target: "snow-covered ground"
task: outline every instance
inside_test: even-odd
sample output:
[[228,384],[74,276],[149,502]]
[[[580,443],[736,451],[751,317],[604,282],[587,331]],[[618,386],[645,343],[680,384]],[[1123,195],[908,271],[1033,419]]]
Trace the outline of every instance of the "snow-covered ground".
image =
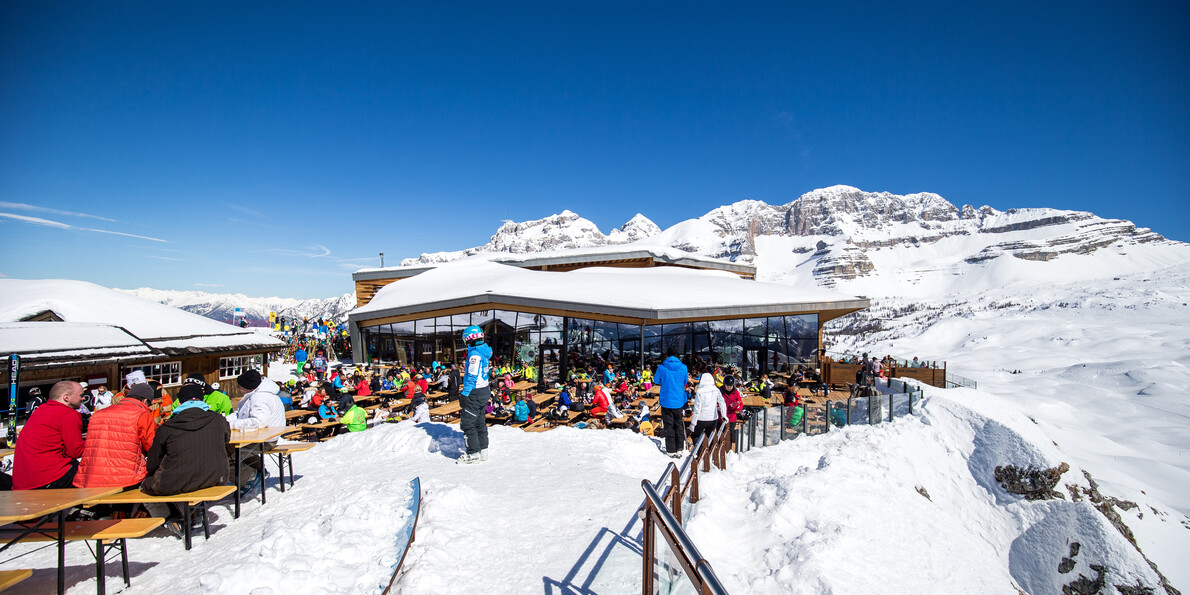
[[[129,593],[198,592],[227,593],[379,593],[397,556],[393,537],[406,519],[410,478],[421,477],[424,497],[421,519],[396,590],[406,593],[639,593],[641,479],[655,479],[669,461],[653,441],[625,430],[560,429],[540,434],[493,426],[491,460],[475,466],[456,465],[464,443],[456,425],[402,422],[339,437],[295,457],[297,485],[282,495],[271,482],[268,504],[248,503],[237,521],[225,505],[213,508],[215,534],[186,553],[177,539],[160,531],[130,544],[133,580]],[[1072,458],[1010,401],[977,389],[929,390],[921,415],[873,427],[858,426],[729,457],[729,470],[704,475],[701,501],[689,520],[689,533],[732,593],[1017,593],[1053,593],[1080,575],[1095,578],[1091,565],[1105,565],[1107,584],[1159,586],[1158,579],[1135,549],[1085,500],[1071,503],[1067,485],[1089,487],[1081,471],[1101,472],[1074,463],[1057,487],[1068,499],[1031,502],[1005,492],[991,479],[994,467],[1004,464],[1052,466]],[[1190,585],[1183,563],[1190,548],[1190,520],[1151,497],[1139,494],[1139,508],[1120,512],[1147,554],[1179,589]],[[19,546],[3,556],[4,566],[38,568],[25,593],[51,592],[53,588],[54,548]],[[85,547],[68,545],[69,593],[94,592],[93,567]],[[1057,567],[1073,541],[1082,545],[1071,572],[1059,573]],[[121,591],[116,565],[110,565],[108,592]]]

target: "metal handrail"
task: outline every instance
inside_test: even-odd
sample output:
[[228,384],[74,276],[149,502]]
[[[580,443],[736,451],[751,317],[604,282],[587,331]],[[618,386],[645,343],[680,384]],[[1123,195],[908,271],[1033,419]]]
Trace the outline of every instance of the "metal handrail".
[[699,467],[701,462],[704,472],[708,471],[712,463],[719,468],[725,468],[726,453],[729,448],[730,424],[725,421],[718,425],[712,434],[701,436],[680,467],[671,461],[656,482],[641,481],[647,497],[637,512],[645,525],[642,577],[642,590],[647,595],[651,595],[655,546],[651,532],[655,518],[660,516],[662,532],[690,580],[700,587],[700,592],[709,595],[726,593],[707,561],[702,558],[682,528],[681,503],[687,500],[692,503],[698,502]]
[[668,509],[658,493],[647,480],[642,480],[642,488],[646,496],[646,516],[644,528],[647,542],[645,559],[646,569],[646,580],[641,590],[647,595],[652,594],[652,562],[650,552],[655,545],[652,541],[652,524],[659,520],[662,535],[689,578],[694,582],[700,593],[712,595],[726,595],[726,591],[714,573],[709,562],[701,556],[697,548],[686,534],[677,520]]

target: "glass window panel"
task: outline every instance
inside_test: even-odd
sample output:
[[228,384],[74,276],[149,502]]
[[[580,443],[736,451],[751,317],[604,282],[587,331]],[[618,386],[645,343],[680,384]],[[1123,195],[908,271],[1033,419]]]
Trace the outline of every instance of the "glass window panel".
[[618,324],[613,322],[595,321],[594,326],[595,340],[606,341],[614,341],[618,339]]
[[724,332],[741,333],[743,321],[740,319],[731,319],[729,320],[722,320],[708,321],[709,327],[712,332]]
[[746,347],[764,347],[767,335],[766,326],[766,319],[762,318],[755,318],[744,320],[745,336],[744,340]]

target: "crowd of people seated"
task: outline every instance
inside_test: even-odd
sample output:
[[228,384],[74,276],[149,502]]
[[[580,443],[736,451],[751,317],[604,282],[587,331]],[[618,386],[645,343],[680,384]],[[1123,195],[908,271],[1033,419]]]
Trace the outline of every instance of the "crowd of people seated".
[[[229,446],[231,430],[284,426],[285,422],[278,386],[255,370],[247,370],[236,379],[244,394],[233,411],[229,397],[197,375],[188,376],[174,395],[167,394],[158,383],[147,379],[140,370],[127,374],[125,385],[84,422],[81,410],[85,400],[82,384],[64,380],[53,385],[45,402],[33,411],[21,432],[14,451],[12,490],[114,487],[128,490],[138,488],[150,495],[173,495],[228,483],[235,450]],[[165,525],[179,536],[199,519],[184,519],[179,507],[147,505],[148,513],[168,519]],[[96,507],[76,513],[81,516],[118,518],[132,513],[131,506]],[[259,455],[244,456],[242,463],[253,471],[262,470]],[[259,476],[253,472],[241,488],[244,495],[258,486]]]

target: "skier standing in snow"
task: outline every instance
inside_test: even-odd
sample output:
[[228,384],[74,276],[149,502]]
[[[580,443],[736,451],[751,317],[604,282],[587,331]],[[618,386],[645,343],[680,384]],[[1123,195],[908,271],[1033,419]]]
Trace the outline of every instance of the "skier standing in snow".
[[491,396],[489,385],[489,361],[492,355],[492,348],[485,344],[482,330],[477,326],[469,326],[463,330],[462,339],[468,346],[468,350],[463,385],[460,392],[461,419],[460,426],[464,434],[466,445],[466,453],[458,459],[458,463],[469,464],[487,460],[488,436],[484,409]]

